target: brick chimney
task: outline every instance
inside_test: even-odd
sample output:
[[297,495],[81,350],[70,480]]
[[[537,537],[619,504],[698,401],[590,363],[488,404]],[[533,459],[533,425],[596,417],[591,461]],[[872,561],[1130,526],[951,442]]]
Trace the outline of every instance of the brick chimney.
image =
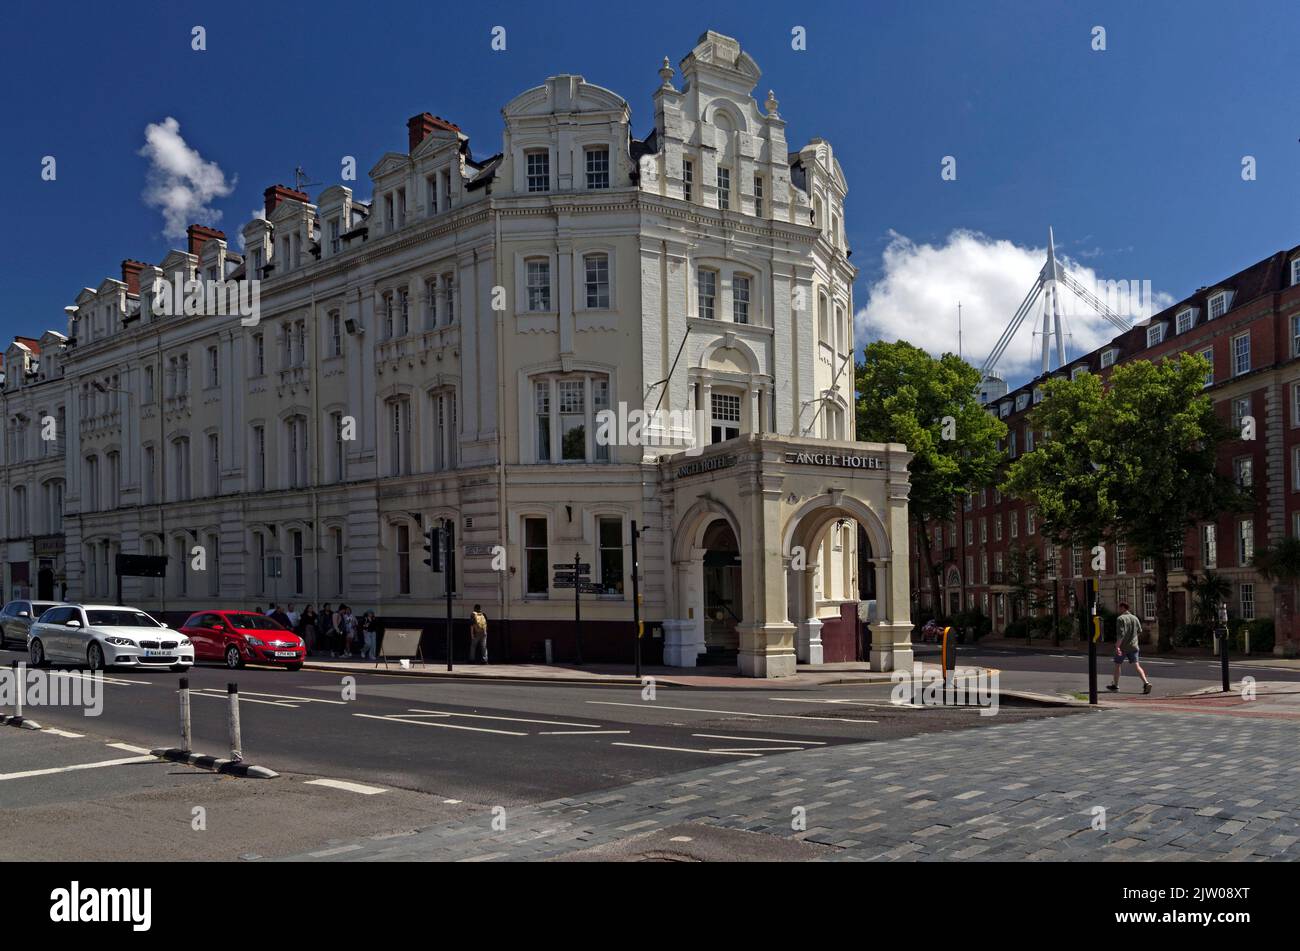
[[225,240],[225,232],[198,224],[192,224],[187,228],[188,252],[196,257],[200,255],[202,246],[210,239],[220,239]]
[[284,200],[292,200],[301,202],[305,204],[310,204],[311,200],[310,196],[305,193],[280,184],[276,184],[267,188],[264,192],[265,213],[268,219],[277,206]]
[[421,142],[435,129],[440,129],[457,133],[461,131],[459,127],[448,121],[426,112],[411,117],[408,121],[408,151],[414,151]]
[[147,265],[143,262],[130,259],[126,259],[121,262],[122,281],[127,285],[128,294],[138,296],[140,291],[140,273]]

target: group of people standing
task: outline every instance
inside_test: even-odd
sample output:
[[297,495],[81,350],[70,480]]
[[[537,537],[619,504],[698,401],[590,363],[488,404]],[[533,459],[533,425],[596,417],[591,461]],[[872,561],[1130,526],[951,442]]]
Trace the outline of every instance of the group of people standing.
[[377,659],[385,627],[372,611],[367,611],[358,619],[348,605],[340,603],[336,609],[326,602],[318,612],[313,605],[307,605],[299,614],[291,602],[283,607],[274,603],[265,613],[258,607],[258,613],[263,613],[302,638],[309,654],[328,654],[333,658]]

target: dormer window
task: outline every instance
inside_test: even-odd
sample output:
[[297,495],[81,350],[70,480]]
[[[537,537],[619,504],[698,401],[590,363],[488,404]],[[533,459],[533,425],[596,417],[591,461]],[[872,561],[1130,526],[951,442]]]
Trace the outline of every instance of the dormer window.
[[1151,324],[1147,329],[1146,336],[1147,347],[1158,345],[1163,342],[1163,334],[1165,325],[1162,323]]
[[1224,315],[1228,309],[1229,303],[1229,296],[1227,290],[1216,294],[1209,298],[1207,305],[1208,319],[1212,320]]
[[1034,388],[1032,396],[1032,401],[1035,406],[1043,401],[1043,391],[1038,388]]
[[1300,285],[1300,255],[1291,261],[1291,285],[1293,286]]
[[1021,394],[1016,397],[1015,408],[1017,412],[1024,410],[1028,404],[1028,400],[1029,398],[1027,394]]
[[1176,321],[1176,333],[1182,334],[1192,329],[1195,323],[1196,311],[1194,308],[1186,308],[1177,314]]
[[1005,402],[999,405],[999,416],[1002,418],[1006,418],[1010,416],[1012,405],[1010,402]]
[[1103,369],[1111,367],[1115,364],[1118,351],[1113,347],[1102,352],[1100,356],[1100,365]]
[[1089,372],[1087,366],[1077,366],[1071,369],[1070,380],[1076,380]]
[[336,217],[329,220],[329,242],[331,254],[335,254],[339,253],[341,246],[340,219]]

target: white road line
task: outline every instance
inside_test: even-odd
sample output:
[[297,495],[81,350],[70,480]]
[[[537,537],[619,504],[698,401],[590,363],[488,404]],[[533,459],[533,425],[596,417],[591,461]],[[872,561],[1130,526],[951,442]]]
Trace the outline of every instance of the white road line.
[[375,795],[389,791],[386,788],[332,779],[318,779],[304,782],[304,784],[322,786],[367,795]]
[[[261,700],[249,698],[241,694],[239,703],[254,703],[294,709],[299,708],[299,705],[280,701]],[[191,697],[202,697],[225,700],[228,696],[227,691],[208,693],[203,691],[209,689],[216,690],[216,688],[205,688],[198,690],[191,690]]]
[[156,758],[149,756],[138,756],[134,757],[88,763],[69,766],[0,774],[0,781],[49,775],[75,771],[122,765],[159,762]]
[[653,703],[649,704],[605,701],[595,701],[587,700],[589,704],[608,705],[653,710],[663,710],[689,712],[698,712],[720,714],[750,718],[766,718],[795,719],[805,721],[823,720],[844,723],[852,723],[873,724],[879,722],[872,720],[809,716],[756,713],[751,712],[665,706]]
[[445,804],[459,804],[463,802],[462,800],[454,799],[444,799],[443,802]]
[[619,734],[629,734],[631,730],[571,730],[569,731],[539,731],[539,735],[596,735]]
[[727,752],[723,751],[648,745],[642,744],[614,742],[610,745],[657,750],[728,756],[757,757],[761,754],[746,752]]
[[414,708],[408,708],[408,713],[431,716],[461,717],[479,719],[571,727],[598,729],[603,725],[600,724],[591,724],[497,716],[489,715],[481,715],[444,711],[425,710]]
[[783,743],[797,743],[807,745],[826,745],[825,741],[816,741],[786,738],[782,739],[745,736],[738,736],[703,734],[691,734],[695,737],[713,739],[736,740],[750,742]]
[[390,722],[394,722],[433,727],[515,736],[525,736],[530,735],[524,732],[508,731],[454,724],[432,722],[425,720],[419,720],[390,716],[383,716],[357,713],[352,716]]
[[[250,691],[246,692],[241,691],[240,696],[265,697],[289,701],[296,701],[306,703],[321,703],[339,705],[346,705],[348,701],[336,700],[329,700],[320,698],[302,697],[254,692]],[[220,689],[218,688],[201,688],[207,690]]]
[[335,848],[317,851],[309,853],[310,856],[320,858],[341,854],[358,850],[363,846],[355,845],[340,846]]
[[84,734],[81,734],[48,727],[43,729],[42,732],[48,734],[66,738],[84,738]]
[[[149,681],[139,681],[105,675],[102,678],[104,683],[116,685],[154,685]],[[76,671],[52,670],[47,672],[52,676],[60,676],[87,680],[92,679],[90,675],[84,672]]]
[[148,754],[151,752],[148,748],[144,748],[124,743],[108,743],[108,747],[138,754]]
[[790,746],[778,746],[776,747],[761,747],[757,748],[753,747],[743,748],[711,748],[709,752],[744,752],[759,751],[763,753],[777,751],[801,751],[806,749],[804,747]]

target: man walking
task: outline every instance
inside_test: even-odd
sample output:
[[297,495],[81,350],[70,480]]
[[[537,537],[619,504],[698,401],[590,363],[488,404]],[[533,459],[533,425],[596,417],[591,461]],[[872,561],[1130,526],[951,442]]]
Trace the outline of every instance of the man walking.
[[488,664],[487,640],[487,620],[481,609],[481,605],[475,604],[471,617],[470,631],[471,639],[469,660],[473,664],[481,649],[482,655],[482,664]]
[[1143,681],[1143,694],[1150,694],[1153,688],[1151,683],[1139,661],[1139,637],[1143,629],[1138,618],[1130,612],[1128,603],[1120,603],[1121,612],[1117,619],[1117,634],[1113,682],[1106,688],[1114,693],[1118,691],[1122,665],[1125,660],[1132,664]]

